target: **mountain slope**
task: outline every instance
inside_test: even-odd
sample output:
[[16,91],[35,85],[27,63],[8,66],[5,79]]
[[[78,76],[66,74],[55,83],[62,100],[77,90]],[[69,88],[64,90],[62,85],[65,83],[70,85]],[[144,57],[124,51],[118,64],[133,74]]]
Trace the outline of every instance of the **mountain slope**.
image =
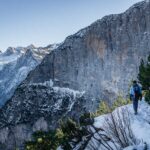
[[9,47],[5,52],[1,53],[0,54],[0,96],[0,105],[4,104],[13,94],[18,85],[26,78],[28,73],[32,70],[38,65],[39,65],[42,60],[46,54],[48,54],[52,49],[53,51],[53,45],[50,46],[46,48],[37,48],[32,45],[31,45],[27,47],[16,47],[18,48]]

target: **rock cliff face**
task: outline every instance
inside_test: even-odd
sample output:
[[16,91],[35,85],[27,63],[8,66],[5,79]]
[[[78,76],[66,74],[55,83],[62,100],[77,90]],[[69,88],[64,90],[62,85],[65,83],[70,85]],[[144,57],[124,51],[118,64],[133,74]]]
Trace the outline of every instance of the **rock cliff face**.
[[[24,82],[18,87],[13,96],[0,111],[0,128],[2,128],[1,133],[4,131],[8,134],[11,132],[6,129],[13,126],[14,130],[16,134],[22,132],[22,130],[15,130],[20,125],[22,125],[32,133],[33,131],[33,127],[39,118],[44,118],[45,124],[49,128],[56,127],[58,122],[62,117],[73,116],[78,117],[83,111],[94,111],[98,104],[100,99],[106,100],[111,103],[114,98],[121,94],[126,97],[131,80],[137,77],[139,64],[141,59],[145,60],[150,52],[150,2],[143,1],[134,5],[124,13],[116,15],[109,15],[97,21],[86,28],[81,30],[75,34],[68,37],[66,39],[58,48],[45,57],[41,64],[37,66],[35,70],[31,71]],[[20,138],[19,142],[22,144],[24,140],[28,140],[27,136],[23,134],[19,134]],[[5,136],[5,139],[0,139],[1,143],[7,146],[8,138],[10,136]],[[66,93],[66,89],[70,90],[74,90],[80,95],[78,96],[73,94],[72,92]],[[60,89],[59,92],[56,90]]]
[[55,86],[66,87],[77,90],[82,91],[86,91],[90,96],[95,97],[106,100],[110,100],[119,93],[125,95],[126,95],[129,83],[132,79],[136,78],[138,71],[139,63],[142,58],[145,59],[150,52],[150,6],[149,2],[140,2],[135,5],[128,10],[124,13],[117,15],[113,15],[107,16],[97,21],[88,27],[80,31],[74,35],[68,37],[60,47],[45,58],[41,65],[40,65],[33,71],[29,75],[25,82],[26,84],[39,83],[44,82],[51,79]]

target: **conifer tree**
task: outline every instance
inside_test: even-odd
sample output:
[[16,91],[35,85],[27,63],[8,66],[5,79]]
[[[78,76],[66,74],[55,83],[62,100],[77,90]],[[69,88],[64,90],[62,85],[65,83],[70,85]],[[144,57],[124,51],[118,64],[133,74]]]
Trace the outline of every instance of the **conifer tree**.
[[146,92],[145,96],[145,100],[149,103],[150,103],[150,54],[147,61],[147,63],[143,63],[145,62],[142,60],[140,65],[139,70],[138,78],[140,82],[142,85],[143,90],[147,91]]

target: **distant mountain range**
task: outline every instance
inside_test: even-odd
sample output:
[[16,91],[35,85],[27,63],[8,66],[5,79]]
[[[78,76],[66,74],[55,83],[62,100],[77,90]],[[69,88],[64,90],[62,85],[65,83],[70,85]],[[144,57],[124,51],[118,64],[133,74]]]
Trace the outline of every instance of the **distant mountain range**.
[[28,73],[41,63],[42,59],[54,49],[58,46],[56,45],[50,45],[46,47],[40,47],[38,48],[33,45],[31,45],[27,47],[16,47],[18,48],[9,47],[6,51],[2,53],[1,51],[0,56],[0,98],[0,105],[3,105],[13,94],[17,86],[26,78]]

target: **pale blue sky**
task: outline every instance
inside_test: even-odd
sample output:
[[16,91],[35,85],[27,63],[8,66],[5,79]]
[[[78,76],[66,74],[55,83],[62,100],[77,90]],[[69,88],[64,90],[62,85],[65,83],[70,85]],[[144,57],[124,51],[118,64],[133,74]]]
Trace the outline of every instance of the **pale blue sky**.
[[114,13],[120,13],[124,11],[129,7],[140,0],[0,0],[0,50],[5,50],[7,47],[12,46],[16,47],[17,46],[26,46],[32,44],[36,46],[46,46],[49,44],[62,42],[65,38],[67,36],[74,33],[83,28],[89,25],[96,20],[101,18],[106,15]]

